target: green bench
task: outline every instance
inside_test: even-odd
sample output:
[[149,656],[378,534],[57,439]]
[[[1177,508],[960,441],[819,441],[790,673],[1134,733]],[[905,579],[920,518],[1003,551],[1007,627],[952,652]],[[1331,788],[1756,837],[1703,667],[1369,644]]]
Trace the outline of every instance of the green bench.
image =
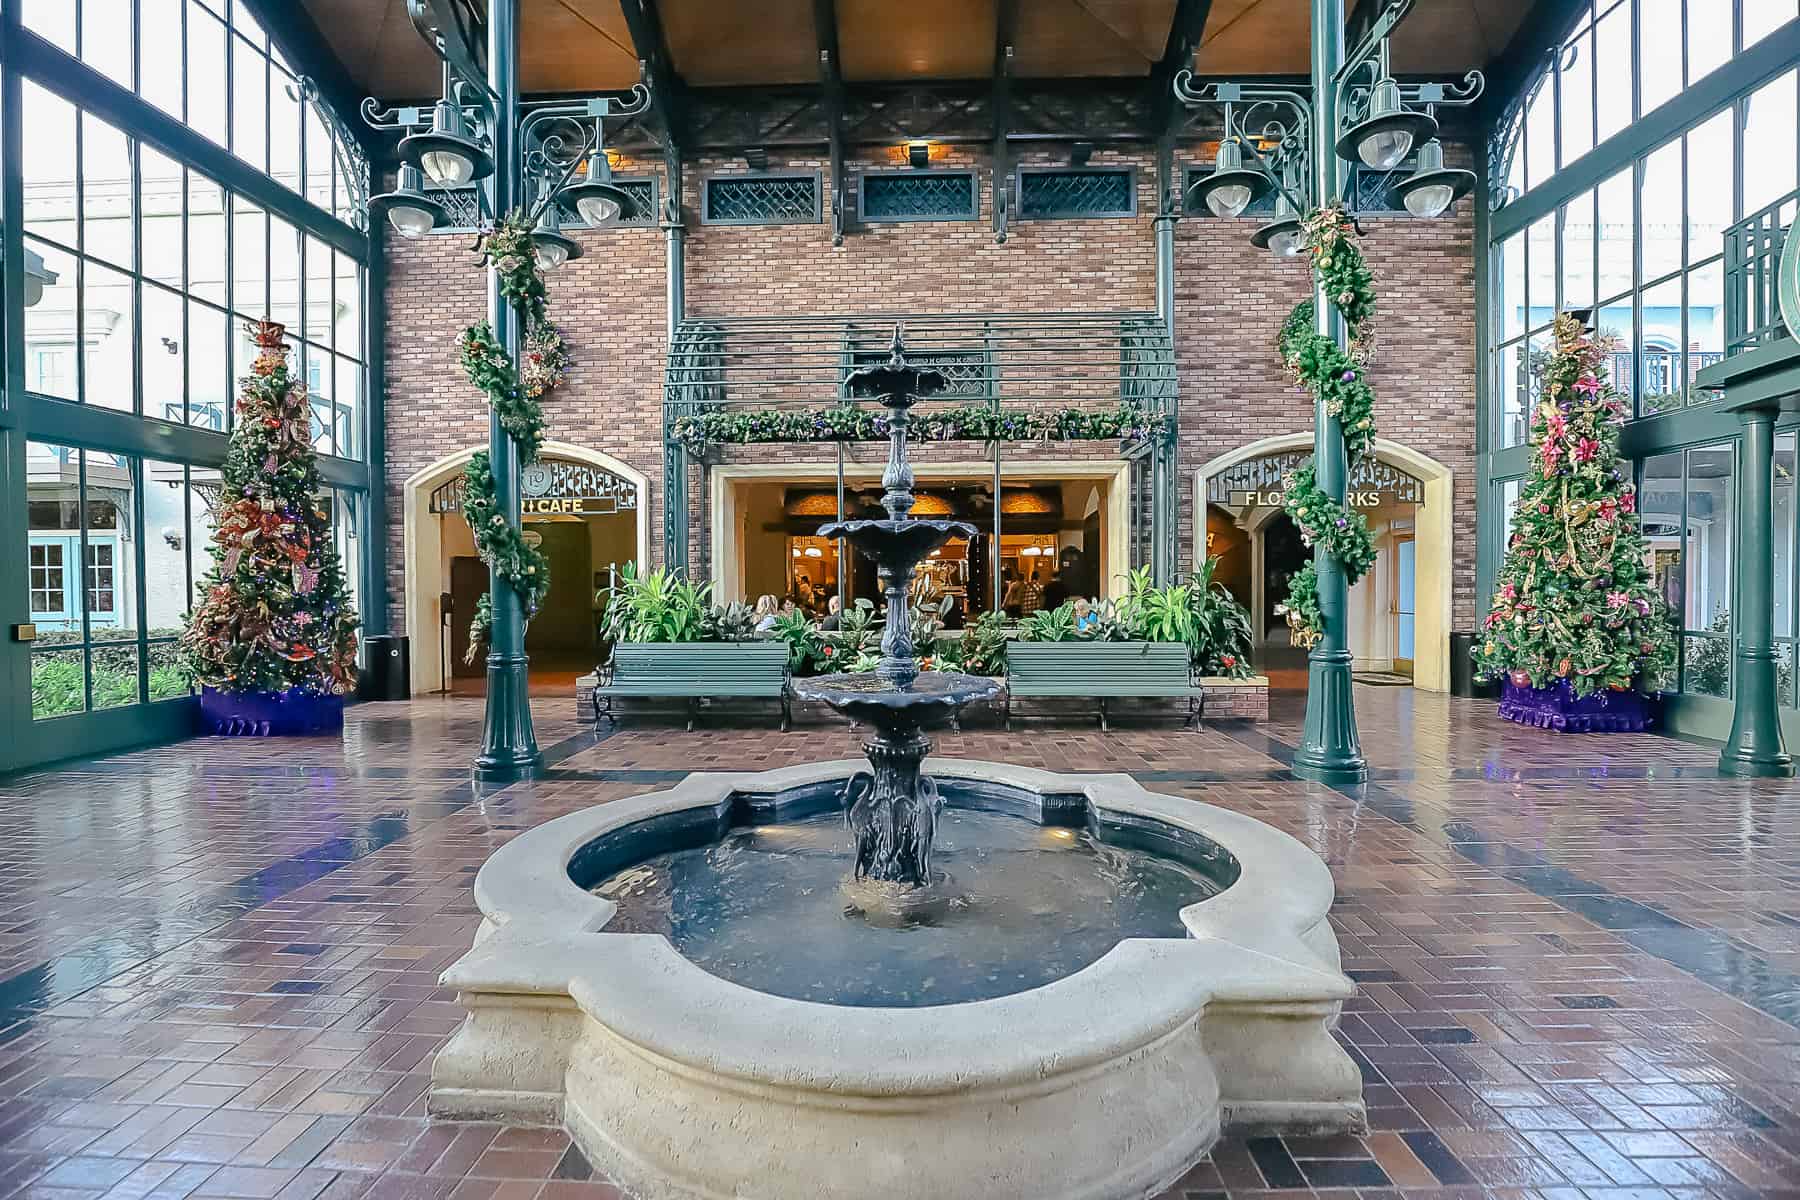
[[1204,692],[1192,670],[1188,647],[1174,643],[1128,642],[1011,642],[1006,646],[1006,727],[1012,728],[1011,706],[1014,698],[1097,698],[1101,729],[1108,730],[1108,700],[1120,698],[1186,698],[1189,723],[1197,728],[1203,715]]
[[610,664],[601,668],[592,699],[596,722],[603,716],[617,724],[611,705],[614,698],[680,698],[687,702],[687,730],[693,730],[698,700],[705,698],[763,698],[780,700],[782,711],[781,731],[788,731],[792,719],[788,694],[788,647],[782,642],[745,642],[741,643],[622,643],[615,645]]

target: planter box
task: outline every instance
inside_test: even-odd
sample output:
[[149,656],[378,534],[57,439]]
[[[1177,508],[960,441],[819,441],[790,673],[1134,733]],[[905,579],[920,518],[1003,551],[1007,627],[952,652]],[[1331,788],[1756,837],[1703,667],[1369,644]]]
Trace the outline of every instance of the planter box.
[[279,693],[261,692],[225,693],[206,686],[201,691],[199,733],[226,736],[301,736],[337,733],[342,730],[344,698],[340,696],[323,695],[292,688]]
[[1564,733],[1615,732],[1640,732],[1653,728],[1658,723],[1658,698],[1635,690],[1619,691],[1603,689],[1577,700],[1569,680],[1558,680],[1554,686],[1542,689],[1516,685],[1509,677],[1503,683],[1499,714],[1503,719]]
[[1268,702],[1269,682],[1267,676],[1258,675],[1247,678],[1203,677],[1201,683],[1204,690],[1204,717],[1205,721],[1224,720],[1266,721],[1268,717]]

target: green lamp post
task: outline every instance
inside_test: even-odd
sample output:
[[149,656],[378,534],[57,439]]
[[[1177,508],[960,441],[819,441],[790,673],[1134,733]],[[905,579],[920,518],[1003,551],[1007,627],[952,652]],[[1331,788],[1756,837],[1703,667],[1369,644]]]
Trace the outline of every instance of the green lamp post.
[[[1413,0],[1390,0],[1357,46],[1346,55],[1344,0],[1311,0],[1311,85],[1302,91],[1255,82],[1212,81],[1195,88],[1191,72],[1181,72],[1173,83],[1178,98],[1188,106],[1221,108],[1224,125],[1217,170],[1189,190],[1189,209],[1208,208],[1218,217],[1241,216],[1255,195],[1272,187],[1277,193],[1275,218],[1259,227],[1251,241],[1279,257],[1291,257],[1305,248],[1299,221],[1312,206],[1345,203],[1353,198],[1347,161],[1353,157],[1370,170],[1396,173],[1417,150],[1418,166],[1395,186],[1409,212],[1422,217],[1440,216],[1473,184],[1470,172],[1444,168],[1434,108],[1473,103],[1485,86],[1479,73],[1471,72],[1456,84],[1398,84],[1389,70],[1388,36],[1412,8]],[[1357,732],[1348,628],[1348,583],[1342,567],[1320,546],[1314,558],[1322,628],[1310,651],[1305,723],[1292,768],[1301,776],[1333,784],[1365,780],[1368,769]],[[1341,424],[1320,396],[1315,400],[1313,461],[1318,485],[1338,506],[1345,502],[1349,463]],[[1315,272],[1313,301],[1318,333],[1348,347],[1346,324]],[[1246,178],[1253,170],[1265,176],[1266,187]]]
[[[398,147],[402,161],[395,190],[370,199],[370,209],[385,212],[396,233],[413,239],[447,223],[447,206],[429,195],[431,185],[446,190],[476,184],[480,214],[490,221],[526,206],[538,268],[547,272],[580,255],[581,247],[561,229],[561,207],[566,204],[587,220],[614,218],[632,199],[612,184],[603,146],[604,119],[642,114],[651,106],[648,87],[640,82],[626,99],[602,97],[522,105],[518,79],[518,0],[489,0],[485,21],[472,20],[456,0],[412,0],[407,9],[418,33],[443,63],[443,97],[428,111],[418,107],[385,108],[372,98],[363,101],[363,118],[373,128],[406,132]],[[527,776],[542,766],[529,705],[524,605],[520,595],[497,570],[490,568],[489,595],[492,607],[483,742],[474,766],[483,779],[504,780]],[[499,509],[514,530],[522,524],[520,447],[494,414],[490,416],[488,451]],[[521,362],[525,331],[519,312],[503,293],[498,270],[488,265],[488,318],[497,340],[515,364]],[[570,185],[583,164],[590,168],[583,183]]]

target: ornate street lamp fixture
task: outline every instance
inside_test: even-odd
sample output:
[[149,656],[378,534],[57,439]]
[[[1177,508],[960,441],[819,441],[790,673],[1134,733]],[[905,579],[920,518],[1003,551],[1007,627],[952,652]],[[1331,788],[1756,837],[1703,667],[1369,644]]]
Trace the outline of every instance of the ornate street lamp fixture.
[[1472,171],[1445,167],[1441,143],[1434,139],[1421,146],[1415,171],[1394,187],[1405,207],[1412,215],[1423,218],[1434,218],[1446,211],[1459,199],[1473,189],[1477,179]]
[[494,172],[494,162],[489,153],[471,137],[461,108],[446,95],[435,104],[430,130],[410,134],[399,143],[398,151],[402,160],[419,168],[426,177],[441,188],[457,188],[487,177]]
[[1304,238],[1300,219],[1286,195],[1277,197],[1275,219],[1259,227],[1250,240],[1255,247],[1268,250],[1277,258],[1289,258],[1300,254],[1304,248]]
[[1193,208],[1203,203],[1215,216],[1226,218],[1241,216],[1251,203],[1269,190],[1271,181],[1264,170],[1244,167],[1242,148],[1236,138],[1229,136],[1220,143],[1213,173],[1197,181],[1189,190],[1186,199],[1187,207]]
[[[427,195],[424,183],[446,190],[474,185],[478,223],[498,222],[517,212],[531,225],[534,254],[545,271],[580,255],[580,246],[562,232],[559,202],[571,204],[593,223],[613,219],[631,199],[611,182],[601,144],[604,119],[642,114],[650,108],[650,90],[642,81],[625,97],[601,97],[522,104],[518,76],[518,0],[408,0],[407,11],[418,33],[443,63],[443,93],[428,112],[422,107],[385,107],[372,97],[364,100],[361,115],[372,128],[405,132],[398,149],[403,163],[395,191],[378,198],[391,223],[403,236],[420,236],[443,221],[443,204]],[[535,772],[542,764],[530,713],[523,599],[496,566],[490,565],[491,616],[483,739],[474,767],[482,778],[511,780]],[[490,414],[488,452],[497,516],[517,532],[521,522],[521,447],[496,414]],[[525,324],[494,263],[488,263],[488,322],[494,338],[514,364],[522,362]],[[587,180],[568,188],[583,163],[588,166]]]
[[1430,112],[1408,111],[1402,105],[1399,86],[1390,78],[1383,77],[1368,92],[1364,117],[1344,129],[1338,138],[1336,148],[1339,157],[1359,160],[1374,170],[1389,171],[1399,166],[1416,145],[1434,139],[1438,132],[1438,122]]
[[[1212,81],[1195,88],[1191,71],[1180,72],[1172,83],[1178,100],[1191,107],[1222,107],[1225,143],[1250,147],[1255,166],[1279,192],[1276,219],[1258,229],[1252,242],[1285,258],[1306,249],[1300,215],[1314,209],[1352,205],[1357,194],[1345,159],[1377,171],[1393,171],[1418,146],[1418,169],[1395,186],[1410,214],[1439,216],[1473,185],[1472,175],[1444,167],[1435,106],[1472,104],[1485,86],[1481,74],[1471,71],[1458,83],[1397,84],[1389,68],[1389,36],[1416,0],[1388,0],[1360,42],[1346,55],[1344,0],[1311,0],[1311,86],[1289,90],[1254,81]],[[1314,562],[1319,628],[1309,651],[1307,705],[1302,737],[1293,759],[1293,770],[1304,778],[1352,784],[1368,777],[1355,720],[1351,672],[1354,659],[1348,640],[1348,582],[1343,566],[1326,550],[1316,549]],[[1349,470],[1345,432],[1322,392],[1315,389],[1313,466],[1317,486],[1336,506],[1345,504]],[[1313,332],[1348,353],[1348,332],[1337,302],[1314,272]],[[1244,125],[1258,112],[1268,115],[1261,143],[1274,149],[1267,155],[1241,133],[1234,106],[1246,104]],[[1223,195],[1196,187],[1197,198],[1220,216],[1232,212],[1242,193],[1232,190]],[[1305,163],[1305,187],[1289,172]],[[1215,185],[1221,191],[1237,183],[1229,177]]]
[[561,219],[557,204],[554,197],[541,208],[536,226],[531,235],[537,263],[541,270],[549,272],[581,256],[581,249],[578,243],[561,232]]
[[424,236],[434,229],[450,224],[447,209],[441,202],[425,194],[420,185],[420,174],[418,168],[409,163],[402,163],[398,170],[395,190],[369,198],[371,212],[384,212],[395,231],[405,238],[414,239]]
[[591,226],[603,225],[615,220],[634,206],[634,201],[626,191],[612,182],[611,165],[605,150],[598,146],[589,154],[584,178],[563,188],[562,197],[573,205],[584,222]]

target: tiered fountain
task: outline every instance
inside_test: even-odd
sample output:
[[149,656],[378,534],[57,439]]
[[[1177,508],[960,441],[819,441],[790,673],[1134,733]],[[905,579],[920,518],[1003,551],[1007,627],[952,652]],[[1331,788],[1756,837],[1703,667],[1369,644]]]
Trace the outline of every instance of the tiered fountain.
[[1324,1133],[1361,1128],[1360,1073],[1329,1032],[1350,992],[1327,919],[1333,881],[1318,856],[1278,830],[1222,808],[1147,792],[1127,775],[1060,775],[997,763],[932,758],[926,726],[998,691],[997,680],[917,669],[908,610],[916,564],[970,526],[914,519],[906,436],[913,404],[943,389],[940,373],[909,365],[898,329],[887,361],[851,376],[853,394],[877,397],[891,414],[883,518],[825,527],[876,561],[888,608],[878,670],[794,681],[793,690],[871,727],[866,766],[845,759],[756,773],[691,774],[670,790],[614,801],[551,821],[510,841],[483,866],[474,889],[484,919],[473,950],[444,974],[469,1016],[433,1064],[432,1112],[457,1117],[564,1124],[595,1167],[639,1197],[898,1200],[1146,1197],[1168,1185],[1204,1154],[1223,1128]]

